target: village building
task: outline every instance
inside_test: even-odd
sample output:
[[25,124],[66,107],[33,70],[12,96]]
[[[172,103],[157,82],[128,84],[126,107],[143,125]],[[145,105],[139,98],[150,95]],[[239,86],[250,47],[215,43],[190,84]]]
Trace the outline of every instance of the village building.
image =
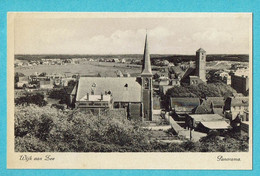
[[206,97],[205,99],[201,99],[200,102],[201,102],[200,105],[193,109],[193,114],[217,114],[223,117],[224,117],[224,111],[225,99],[222,97]]
[[218,70],[220,71],[216,71],[214,74],[215,78],[228,85],[231,85],[231,77],[227,71]]
[[70,95],[70,100],[71,104],[82,111],[100,109],[120,109],[124,108],[127,112],[128,118],[146,121],[153,121],[153,98],[152,79],[152,75],[150,57],[148,45],[147,36],[146,35],[145,43],[143,60],[142,71],[140,76],[136,77],[80,77],[76,85]]
[[246,111],[248,111],[249,102],[249,98],[247,97],[228,97],[225,102],[224,111],[226,119],[227,118],[231,120],[231,121],[236,119],[237,118],[243,119],[244,118],[243,116]]
[[170,99],[169,108],[172,113],[171,114],[171,115],[173,118],[180,126],[185,127],[185,123],[186,121],[187,115],[192,113],[194,108],[195,108],[200,105],[200,100],[199,98],[181,97],[171,97]]
[[177,66],[174,66],[169,68],[170,76],[171,77],[179,78],[182,84],[194,85],[202,83],[206,83],[206,51],[203,49],[201,48],[196,51],[196,55],[195,68],[192,63],[187,67],[186,65],[185,67],[181,65]]
[[210,132],[212,130],[216,130],[222,132],[225,130],[227,130],[232,129],[232,128],[229,123],[229,120],[228,120],[217,114],[189,114],[188,116],[187,114],[186,125],[189,129],[206,133]]
[[238,93],[242,93],[242,94],[247,96],[249,92],[249,80],[248,76],[244,76],[244,75],[241,76],[233,74],[231,76],[231,87],[235,89]]

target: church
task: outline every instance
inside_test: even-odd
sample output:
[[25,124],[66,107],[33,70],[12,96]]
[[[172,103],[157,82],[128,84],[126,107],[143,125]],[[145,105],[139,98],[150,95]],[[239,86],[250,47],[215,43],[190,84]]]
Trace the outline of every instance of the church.
[[126,110],[127,116],[130,119],[145,121],[153,121],[153,98],[152,77],[153,77],[150,58],[148,43],[146,34],[142,67],[142,71],[139,77],[80,77],[78,81],[70,95],[70,100],[71,104],[73,104],[75,108],[80,109],[80,111],[89,111],[89,110],[93,112],[108,109],[118,109],[122,108]]

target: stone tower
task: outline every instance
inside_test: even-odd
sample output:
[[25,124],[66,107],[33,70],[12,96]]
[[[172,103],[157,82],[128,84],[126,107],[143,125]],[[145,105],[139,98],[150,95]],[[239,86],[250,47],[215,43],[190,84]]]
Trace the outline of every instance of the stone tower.
[[206,51],[203,49],[201,48],[197,50],[196,53],[196,69],[195,76],[197,76],[204,82],[206,82]]
[[145,43],[143,59],[142,70],[141,76],[142,84],[142,95],[143,113],[143,117],[145,121],[152,121],[153,119],[153,93],[152,82],[152,78],[153,74],[152,73],[150,57],[148,45],[147,36],[146,34]]

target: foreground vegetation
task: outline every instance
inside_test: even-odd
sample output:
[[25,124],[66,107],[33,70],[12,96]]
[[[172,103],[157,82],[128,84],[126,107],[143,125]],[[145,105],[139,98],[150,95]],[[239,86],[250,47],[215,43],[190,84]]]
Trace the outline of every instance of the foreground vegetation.
[[118,113],[111,111],[103,113],[99,116],[95,116],[90,113],[84,114],[80,112],[72,110],[61,111],[47,106],[41,107],[34,105],[30,105],[28,106],[16,106],[15,113],[15,151],[18,152],[188,152],[221,152],[226,151],[231,152],[244,151],[248,151],[248,137],[244,136],[231,134],[221,138],[214,134],[211,134],[197,142],[193,142],[185,140],[180,144],[159,142],[151,139],[150,131],[143,129],[140,123],[130,121],[124,118]]

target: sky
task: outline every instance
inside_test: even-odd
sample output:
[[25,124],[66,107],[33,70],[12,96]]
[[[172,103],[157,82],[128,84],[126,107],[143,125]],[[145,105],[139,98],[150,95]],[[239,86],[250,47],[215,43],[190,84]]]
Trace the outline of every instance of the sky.
[[41,17],[27,15],[16,17],[14,21],[14,36],[15,54],[143,54],[145,36],[147,30],[150,54],[195,54],[197,49],[202,48],[206,50],[208,54],[249,54],[250,31],[251,33],[251,15],[204,15],[179,15],[167,17],[155,16],[135,17],[127,18],[122,14],[110,18],[104,17],[79,17],[75,16],[59,17],[55,16]]

